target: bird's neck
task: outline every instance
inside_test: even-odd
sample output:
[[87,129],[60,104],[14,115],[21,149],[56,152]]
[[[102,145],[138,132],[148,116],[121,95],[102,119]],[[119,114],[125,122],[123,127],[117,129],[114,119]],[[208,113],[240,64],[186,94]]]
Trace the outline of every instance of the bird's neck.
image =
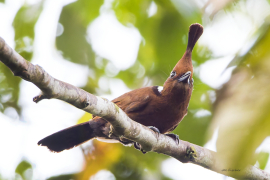
[[178,103],[181,103],[182,101],[186,101],[186,99],[189,99],[191,95],[193,87],[190,85],[182,83],[182,84],[175,86],[169,85],[171,84],[165,82],[163,89],[161,95],[162,93],[162,98],[164,98],[168,100],[169,101],[174,101]]

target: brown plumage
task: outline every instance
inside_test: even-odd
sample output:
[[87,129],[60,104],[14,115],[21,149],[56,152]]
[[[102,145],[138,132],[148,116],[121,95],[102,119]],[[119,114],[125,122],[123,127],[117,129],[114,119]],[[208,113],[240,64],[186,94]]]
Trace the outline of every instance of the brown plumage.
[[[154,126],[162,133],[166,134],[174,130],[187,113],[187,109],[193,88],[193,68],[191,58],[193,47],[203,32],[203,27],[199,24],[191,24],[189,31],[188,45],[186,51],[183,56],[178,62],[171,73],[170,77],[164,82],[163,90],[158,86],[145,87],[131,91],[120,96],[112,101],[116,104],[133,120],[146,126]],[[58,152],[67,149],[69,149],[93,138],[114,139],[123,143],[132,143],[130,141],[113,136],[108,137],[110,124],[105,120],[99,117],[96,117],[88,122],[73,126],[55,133],[39,141],[38,144],[43,146],[47,146],[51,151]]]

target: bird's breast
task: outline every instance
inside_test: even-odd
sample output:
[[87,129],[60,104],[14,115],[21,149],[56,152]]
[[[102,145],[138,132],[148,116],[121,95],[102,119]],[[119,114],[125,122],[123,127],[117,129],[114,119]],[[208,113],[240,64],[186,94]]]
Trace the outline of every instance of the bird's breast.
[[131,117],[130,118],[146,126],[153,126],[157,127],[160,131],[162,133],[166,133],[171,131],[177,126],[187,113],[187,108],[188,106],[191,93],[185,91],[176,95],[163,97],[165,96],[151,96],[151,102],[145,108],[143,111],[127,114]]

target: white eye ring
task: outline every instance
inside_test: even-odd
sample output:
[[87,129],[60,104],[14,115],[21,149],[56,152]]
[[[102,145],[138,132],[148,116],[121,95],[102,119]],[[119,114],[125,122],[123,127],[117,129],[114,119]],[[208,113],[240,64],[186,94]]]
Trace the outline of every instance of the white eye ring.
[[173,78],[176,74],[175,70],[174,72],[173,70],[170,75],[170,78]]

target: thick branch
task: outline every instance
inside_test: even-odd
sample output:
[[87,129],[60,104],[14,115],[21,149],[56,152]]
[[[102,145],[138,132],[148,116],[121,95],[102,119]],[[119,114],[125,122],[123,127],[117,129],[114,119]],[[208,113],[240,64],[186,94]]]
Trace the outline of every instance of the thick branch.
[[112,124],[114,134],[131,140],[139,143],[145,151],[151,151],[168,155],[184,163],[190,162],[191,163],[196,164],[219,173],[242,179],[270,179],[270,175],[264,171],[253,166],[249,166],[245,169],[239,171],[232,174],[227,171],[223,171],[218,164],[216,153],[207,149],[185,141],[182,141],[177,145],[173,139],[162,134],[158,134],[146,127],[132,120],[118,107],[113,103],[105,99],[93,95],[81,89],[69,84],[56,79],[51,76],[38,65],[34,65],[27,61],[5,43],[5,42],[0,36],[0,61],[4,63],[13,72],[15,76],[19,76],[24,79],[33,83],[40,89],[42,93],[34,98],[34,101],[37,102],[45,98],[49,99],[54,98],[62,100],[69,103],[78,108],[90,113],[104,118]]

